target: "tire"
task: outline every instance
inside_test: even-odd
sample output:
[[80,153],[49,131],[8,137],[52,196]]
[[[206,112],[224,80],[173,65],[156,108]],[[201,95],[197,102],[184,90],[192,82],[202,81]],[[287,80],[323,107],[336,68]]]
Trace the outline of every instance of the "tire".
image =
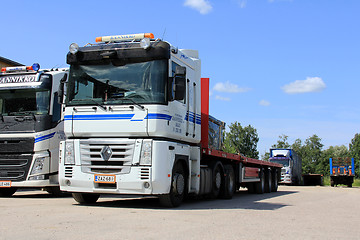
[[255,192],[258,194],[263,194],[265,191],[265,175],[263,170],[261,169],[259,173],[260,182],[256,182],[255,185]]
[[68,196],[69,194],[69,193],[61,191],[59,186],[54,186],[56,187],[46,187],[45,190],[50,194],[56,197],[61,197]]
[[0,197],[11,197],[17,190],[17,188],[12,187],[10,188],[6,188],[0,189]]
[[233,196],[236,190],[235,175],[235,173],[233,167],[230,165],[224,165],[225,176],[224,177],[224,183],[222,188],[220,192],[220,198],[227,199],[231,199]]
[[265,171],[265,193],[270,193],[272,189],[272,180],[273,182],[271,171],[270,169],[269,169]]
[[255,183],[247,183],[246,186],[248,190],[248,193],[253,194],[255,193]]
[[332,178],[330,182],[331,187],[334,187],[335,185],[334,180]]
[[177,163],[174,167],[172,173],[172,178],[171,183],[170,190],[169,194],[159,195],[159,199],[160,203],[163,207],[176,207],[180,206],[186,194],[187,188],[187,179],[184,168],[183,167],[181,163]]
[[100,195],[100,194],[82,193],[72,193],[72,196],[75,200],[76,201],[81,204],[92,204],[96,202],[99,199]]
[[272,184],[271,191],[273,192],[277,192],[278,190],[278,172],[276,169],[274,172],[273,170],[272,179]]
[[221,188],[223,187],[224,181],[224,175],[222,171],[223,169],[221,162],[217,161],[212,167],[212,182],[211,191],[208,197],[214,199],[219,197],[220,195]]

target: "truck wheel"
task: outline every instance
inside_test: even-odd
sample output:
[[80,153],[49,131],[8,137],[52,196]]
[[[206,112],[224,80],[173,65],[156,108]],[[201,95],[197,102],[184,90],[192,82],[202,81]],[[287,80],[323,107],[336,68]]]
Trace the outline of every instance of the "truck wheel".
[[233,167],[230,165],[224,165],[225,174],[224,181],[224,185],[220,192],[220,197],[224,199],[231,199],[233,196],[236,190],[235,175],[235,173]]
[[90,204],[94,203],[99,199],[100,195],[100,194],[82,193],[72,193],[73,198],[79,203],[82,204]]
[[17,190],[17,188],[12,187],[10,188],[6,188],[0,189],[0,197],[11,197]]
[[258,194],[263,194],[265,191],[265,175],[263,170],[260,170],[259,174],[260,182],[256,182],[255,185],[255,192]]
[[69,193],[61,191],[59,186],[54,186],[56,187],[46,187],[45,190],[50,194],[56,197],[64,197],[69,195]]
[[165,207],[179,207],[182,202],[184,198],[186,190],[186,175],[183,166],[179,163],[177,163],[174,167],[172,173],[172,180],[169,194],[159,195],[160,204]]
[[253,194],[255,193],[255,183],[247,183],[246,186],[248,190],[248,193]]
[[212,188],[209,197],[212,198],[218,198],[220,193],[221,188],[223,184],[223,180],[222,165],[219,161],[215,163],[212,168]]
[[265,173],[265,193],[270,193],[272,189],[272,177],[271,170],[269,169],[265,171],[266,175]]
[[272,184],[271,191],[273,192],[277,192],[278,190],[278,172],[279,171],[275,170],[272,175]]
[[331,187],[334,187],[335,185],[335,183],[333,179],[331,179],[330,183]]

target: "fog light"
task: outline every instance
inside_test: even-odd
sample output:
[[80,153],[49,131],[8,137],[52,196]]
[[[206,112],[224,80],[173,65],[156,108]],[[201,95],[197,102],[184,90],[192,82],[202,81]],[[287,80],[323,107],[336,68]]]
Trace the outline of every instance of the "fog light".
[[144,186],[146,189],[150,187],[150,183],[146,182],[145,181]]
[[32,176],[27,179],[29,180],[45,180],[45,175],[40,175],[36,176]]
[[68,187],[69,186],[71,185],[71,181],[70,180],[66,180],[65,183]]

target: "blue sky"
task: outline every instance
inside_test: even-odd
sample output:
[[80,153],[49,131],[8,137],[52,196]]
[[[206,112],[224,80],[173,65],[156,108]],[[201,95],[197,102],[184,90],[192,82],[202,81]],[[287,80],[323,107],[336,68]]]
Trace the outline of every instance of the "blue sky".
[[28,65],[38,61],[43,68],[66,67],[65,58],[69,46],[73,41],[81,45],[95,42],[95,38],[99,36],[132,33],[150,32],[180,48],[198,49],[202,63],[202,76],[210,78],[211,97],[210,102],[210,113],[228,124],[237,121],[244,125],[250,124],[257,129],[260,138],[258,149],[262,155],[283,134],[288,135],[291,144],[297,137],[303,140],[316,133],[326,147],[345,144],[347,146],[358,130],[360,119],[360,109],[357,96],[360,88],[360,13],[360,0],[194,0],[112,1],[64,1],[11,1],[4,4],[2,14],[3,23],[0,41],[0,56]]

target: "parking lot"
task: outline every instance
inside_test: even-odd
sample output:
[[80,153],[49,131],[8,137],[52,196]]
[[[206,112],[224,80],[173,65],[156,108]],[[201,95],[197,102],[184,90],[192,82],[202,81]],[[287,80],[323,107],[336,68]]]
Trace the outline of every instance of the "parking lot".
[[359,239],[360,233],[360,188],[332,187],[306,187],[280,186],[278,192],[263,195],[249,194],[244,190],[237,193],[232,200],[192,200],[184,203],[181,207],[173,209],[166,209],[160,207],[156,198],[121,198],[117,196],[103,196],[96,204],[89,206],[78,205],[71,197],[54,198],[45,192],[39,191],[19,191],[11,198],[0,198],[0,211],[3,220],[0,225],[0,239],[340,239]]

